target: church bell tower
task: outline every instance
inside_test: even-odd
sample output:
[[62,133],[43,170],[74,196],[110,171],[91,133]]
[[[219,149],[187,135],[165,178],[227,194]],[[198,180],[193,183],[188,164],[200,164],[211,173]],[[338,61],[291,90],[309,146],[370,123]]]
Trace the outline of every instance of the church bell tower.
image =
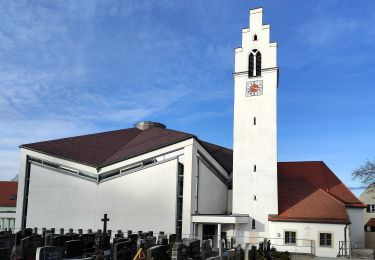
[[241,228],[252,235],[257,234],[264,237],[268,237],[268,214],[278,214],[277,165],[277,96],[278,78],[277,55],[277,44],[270,41],[270,25],[263,25],[263,8],[250,10],[250,28],[242,29],[242,47],[235,49],[234,94],[234,112],[233,177],[233,214],[248,214],[250,218],[250,223]]

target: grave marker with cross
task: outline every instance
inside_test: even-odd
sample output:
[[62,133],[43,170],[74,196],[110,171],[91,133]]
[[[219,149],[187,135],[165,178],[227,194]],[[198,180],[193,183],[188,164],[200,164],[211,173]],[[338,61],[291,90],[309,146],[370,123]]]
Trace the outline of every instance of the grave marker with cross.
[[106,234],[107,230],[107,222],[110,220],[107,216],[107,214],[104,214],[104,218],[100,220],[103,221],[103,233]]

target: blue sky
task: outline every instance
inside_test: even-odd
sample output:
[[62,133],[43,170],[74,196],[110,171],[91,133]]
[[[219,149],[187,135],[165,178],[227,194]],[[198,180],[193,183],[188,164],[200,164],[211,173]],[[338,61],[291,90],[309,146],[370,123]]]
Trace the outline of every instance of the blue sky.
[[278,106],[278,127],[279,161],[322,160],[349,186],[359,186],[358,182],[351,181],[350,172],[364,161],[375,157],[375,86],[375,30],[374,1],[311,1],[267,1],[193,0],[187,1],[169,0],[85,1],[0,1],[0,168],[0,180],[11,179],[18,171],[18,144],[129,127],[137,120],[153,120],[163,122],[170,128],[193,133],[202,139],[228,147],[232,146],[233,98],[233,79],[234,48],[241,45],[241,28],[248,27],[248,9],[260,6],[264,7],[264,23],[271,23],[271,39],[279,43],[278,60],[280,75]]

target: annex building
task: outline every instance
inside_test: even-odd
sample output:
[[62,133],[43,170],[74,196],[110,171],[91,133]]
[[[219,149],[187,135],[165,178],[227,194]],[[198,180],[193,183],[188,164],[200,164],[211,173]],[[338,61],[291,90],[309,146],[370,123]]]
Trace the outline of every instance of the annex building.
[[101,218],[106,213],[110,219],[107,227],[112,230],[137,230],[172,233],[176,233],[184,237],[211,238],[216,244],[221,235],[232,239],[246,247],[269,238],[273,245],[284,251],[310,253],[320,256],[337,256],[341,243],[364,242],[363,215],[365,206],[336,176],[324,162],[277,162],[277,94],[278,84],[277,43],[270,41],[270,25],[263,24],[263,10],[259,8],[250,11],[250,28],[242,29],[242,46],[235,49],[234,86],[234,131],[233,150],[203,141],[196,135],[169,129],[163,124],[152,122],[141,122],[127,129],[21,145],[16,228],[25,227],[79,229],[100,229],[102,225]]

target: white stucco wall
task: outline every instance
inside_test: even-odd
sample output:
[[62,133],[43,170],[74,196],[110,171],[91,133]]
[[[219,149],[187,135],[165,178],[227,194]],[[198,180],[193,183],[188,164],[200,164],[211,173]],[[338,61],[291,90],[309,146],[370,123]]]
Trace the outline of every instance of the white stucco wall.
[[363,243],[365,242],[364,227],[364,210],[366,209],[360,208],[347,208],[347,210],[351,223],[349,226],[350,235],[350,239],[352,242]]
[[199,168],[198,201],[198,214],[227,214],[227,200],[228,192],[226,184],[221,181],[200,159],[198,170]]
[[106,212],[109,218],[108,229],[137,230],[145,231],[157,229],[170,233],[175,233],[177,159],[174,159],[121,177],[97,184],[77,177],[65,174],[50,168],[35,164],[31,164],[31,172],[27,221],[27,227],[78,229],[102,229],[101,219]]
[[[272,244],[276,246],[280,251],[285,251],[303,253],[312,253],[317,256],[332,257],[336,257],[339,251],[339,241],[344,241],[344,232],[345,224],[332,224],[310,223],[279,222],[270,222],[270,235]],[[333,236],[332,241],[332,247],[321,247],[319,244],[319,233],[332,233]],[[284,231],[295,231],[297,234],[297,244],[293,246],[285,245],[284,240]],[[311,244],[310,239],[314,242]]]
[[62,173],[53,169],[31,163],[28,206],[26,227],[51,228],[63,228],[67,229],[71,228],[78,229],[78,228],[87,229],[95,227],[95,219],[101,217],[96,215],[97,184],[83,179]]
[[[156,231],[154,232],[163,231],[167,233],[176,233],[176,214],[177,180],[178,160],[176,159],[170,161],[108,181],[99,184],[98,189],[98,204],[97,215],[102,216],[106,212],[110,219],[108,224],[108,228],[114,230],[120,229],[125,230]],[[95,224],[101,226],[101,222]],[[99,216],[95,219],[99,220]]]
[[[267,236],[267,230],[268,214],[278,214],[277,175],[277,126],[276,122],[277,86],[277,70],[276,43],[270,43],[270,26],[262,24],[262,9],[250,10],[250,28],[242,29],[242,47],[235,50],[234,96],[234,132],[233,175],[233,214],[248,214],[257,221],[256,232],[261,236]],[[254,49],[259,50],[262,56],[262,76],[248,78],[249,53]],[[246,96],[246,82],[263,80],[263,94],[258,96]],[[249,225],[240,225],[240,234],[251,228]],[[258,41],[252,40],[257,33]],[[254,125],[254,117],[256,117],[256,124]],[[256,164],[256,172],[253,171]]]

